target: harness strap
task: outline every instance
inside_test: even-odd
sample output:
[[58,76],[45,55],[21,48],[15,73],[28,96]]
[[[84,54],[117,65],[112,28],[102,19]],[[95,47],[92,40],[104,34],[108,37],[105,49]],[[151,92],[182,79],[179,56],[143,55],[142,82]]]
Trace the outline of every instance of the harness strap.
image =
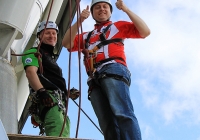
[[116,79],[117,80],[121,80],[122,81],[129,86],[130,86],[130,82],[125,78],[123,76],[116,74],[104,73],[100,75],[95,78],[95,79],[93,79],[91,79],[90,84],[88,90],[88,100],[90,100],[90,95],[93,89],[94,88],[99,86],[96,84],[95,85],[95,80],[96,79],[97,80],[109,77],[112,78]]
[[111,43],[119,42],[123,44],[124,40],[119,38],[114,38],[116,39],[105,40],[100,43],[97,45],[98,49],[99,49],[103,46],[107,45]]
[[[108,39],[107,41],[106,36],[106,34],[105,34],[111,26],[113,24],[109,24],[106,28],[104,28],[102,33],[99,35],[101,42],[92,49],[87,51],[88,57],[90,54],[90,59],[89,57],[90,63],[89,61],[90,65],[90,69],[89,71],[93,73],[97,70],[93,68],[96,68],[101,64],[114,59],[116,58],[111,58],[100,62],[99,61],[96,65],[96,60],[97,52],[100,48],[106,45],[113,43],[122,43],[123,45],[124,40],[120,38]],[[89,41],[92,34],[94,30],[90,32],[89,32],[86,40],[85,41],[85,49],[88,49],[89,45]],[[124,61],[124,60],[120,58],[117,58],[115,59],[119,59],[123,61]]]
[[108,30],[112,24],[110,24],[104,29],[102,34],[100,34],[100,37],[101,41],[107,40],[106,39],[106,35],[105,34]]
[[118,42],[123,44],[124,40],[119,38],[114,38],[116,39],[105,40],[100,43],[92,49],[90,50],[88,50],[90,54],[93,53],[94,53],[102,47],[109,44]]
[[117,60],[125,61],[120,57],[111,57],[113,58],[108,58],[100,61],[94,64],[95,69],[96,68],[103,64],[104,63],[108,62],[109,61],[119,59]]
[[[105,34],[108,30],[112,24],[109,24],[103,31],[100,35],[100,40],[102,41],[106,40]],[[86,40],[85,41],[85,49],[88,49],[89,45],[89,41],[92,34],[94,30],[93,30],[89,32]]]
[[130,83],[127,79],[120,75],[116,74],[113,74],[105,73],[101,75],[97,78],[99,79],[109,77],[113,78],[117,80],[120,80],[127,84],[129,87],[130,85]]
[[89,46],[89,41],[92,34],[94,30],[93,30],[89,32],[86,40],[85,41],[85,48],[87,49]]
[[58,105],[59,111],[61,111],[59,110],[65,111],[65,107],[62,102],[62,95],[63,97],[64,93],[59,93],[63,91],[58,92],[60,91],[56,90],[46,90],[48,91],[48,95],[49,93],[52,97],[53,99],[54,97],[55,101],[53,105],[54,106],[48,107],[44,106],[43,108],[42,106],[40,113],[36,114],[37,115],[38,115],[41,121],[44,122],[44,119],[47,112],[52,108],[57,105]]
[[[122,58],[118,57],[111,57],[113,58],[108,58],[100,61],[96,63],[92,62],[90,63],[92,64],[94,64],[90,66],[94,69],[95,68],[96,69],[97,68],[104,63],[105,63],[112,60],[117,60],[115,59],[119,60],[124,61]],[[90,76],[90,71],[87,72],[88,76]],[[92,58],[91,60],[93,60]]]

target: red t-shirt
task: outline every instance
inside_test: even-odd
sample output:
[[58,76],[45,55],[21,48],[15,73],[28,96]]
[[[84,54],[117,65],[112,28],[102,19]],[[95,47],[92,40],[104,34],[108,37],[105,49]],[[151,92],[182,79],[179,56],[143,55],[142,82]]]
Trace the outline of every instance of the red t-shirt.
[[[92,34],[88,43],[89,43],[88,51],[92,49],[101,42],[99,35],[102,33],[103,29],[104,29],[110,24],[112,24],[106,33],[105,32],[106,38],[107,40],[117,38],[123,39],[130,38],[142,38],[139,34],[138,30],[136,28],[132,22],[122,21],[114,22],[113,25],[111,21],[100,24],[95,24],[95,28]],[[116,42],[117,43],[112,43],[104,46],[100,48],[97,52],[97,55],[95,61],[98,62],[105,59],[110,58],[117,57],[123,59],[123,61],[116,59],[111,61],[111,63],[120,63],[126,66],[126,59],[124,50],[124,46],[122,43]],[[81,50],[85,48],[85,41],[87,38],[89,32],[86,32],[79,35],[76,35],[74,42],[74,45],[71,51],[78,51],[78,46],[80,42],[80,48]],[[86,66],[86,72],[88,69],[88,65],[84,65]]]

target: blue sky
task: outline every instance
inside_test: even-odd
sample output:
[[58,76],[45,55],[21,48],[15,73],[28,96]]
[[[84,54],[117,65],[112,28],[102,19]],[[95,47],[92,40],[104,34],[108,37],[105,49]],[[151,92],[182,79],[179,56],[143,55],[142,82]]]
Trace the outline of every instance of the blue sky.
[[[134,1],[124,0],[124,2],[128,7],[145,21],[151,30],[151,35],[145,39],[130,39],[125,41],[125,50],[127,58],[128,67],[132,74],[132,83],[130,88],[131,94],[131,99],[134,105],[135,113],[140,125],[143,140],[200,140],[200,86],[200,43],[199,39],[200,33],[200,8],[200,0],[146,0]],[[81,112],[78,138],[88,138],[100,140],[103,140],[103,136]],[[81,58],[81,81],[82,85],[81,106],[94,122],[98,125],[96,117],[89,101],[87,98],[87,87],[86,82],[87,78]],[[78,57],[77,53],[72,53],[71,76],[71,87],[79,88],[78,61]],[[78,109],[74,103],[70,100],[68,114],[71,120],[71,138],[75,137],[78,114]],[[63,68],[64,77],[68,83],[68,68],[69,54],[66,49],[62,49],[61,55],[58,60],[58,64]],[[126,20],[130,21],[127,15],[121,11],[115,8],[115,1],[111,0],[114,10],[112,16],[112,21],[122,20]],[[39,130],[37,129],[32,129],[32,127],[29,120],[28,120],[22,134],[30,134],[37,135]],[[94,22],[91,16],[83,23],[83,31],[89,31],[93,29]],[[85,8],[87,4],[90,5],[90,1],[84,0],[81,3],[81,9]]]

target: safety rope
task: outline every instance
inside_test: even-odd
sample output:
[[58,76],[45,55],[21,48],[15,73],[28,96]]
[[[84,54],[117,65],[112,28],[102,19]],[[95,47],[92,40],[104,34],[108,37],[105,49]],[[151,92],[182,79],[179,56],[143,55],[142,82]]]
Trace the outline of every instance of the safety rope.
[[[81,91],[81,64],[80,59],[81,59],[80,44],[80,36],[77,37],[79,37],[78,40],[78,57],[79,71],[79,89],[80,93],[79,97],[79,101],[78,116],[77,125],[75,138],[79,137],[78,136],[78,133],[80,121],[81,104],[81,98],[82,100],[81,96],[82,98],[81,94],[82,96]],[[77,13],[77,21],[80,20],[82,19],[79,19],[80,15],[80,1],[78,0],[76,0],[77,6],[76,5]],[[82,26],[81,22],[80,21],[81,27],[81,33],[83,33]],[[78,31],[78,35],[80,34],[78,24],[77,25]]]
[[80,108],[80,106],[76,103],[77,102],[73,100],[73,102],[77,105],[84,114],[93,124],[99,131],[99,132],[103,134],[103,132],[101,130],[92,120],[86,113],[82,108]]
[[[64,120],[61,131],[59,135],[59,137],[61,137],[63,130],[64,130],[67,117],[68,109],[69,98],[70,92],[70,87],[69,89],[70,85],[70,83],[71,79],[70,81],[71,75],[71,52],[69,55],[69,59],[68,74],[68,87],[67,96],[65,97],[67,97],[66,101],[67,99],[66,103],[65,108],[66,106],[66,112],[64,118]],[[72,5],[71,2],[72,4],[71,0],[69,2],[69,8],[70,10],[68,18],[69,17],[71,17],[72,13],[71,10],[72,12],[71,5]],[[70,40],[71,38],[71,27],[70,29]],[[72,19],[70,18],[70,24],[71,22],[72,24]]]
[[[79,137],[78,136],[78,130],[80,119],[80,112],[81,110],[84,114],[92,123],[103,136],[103,132],[101,130],[92,120],[84,111],[81,107],[81,61],[80,63],[81,57],[81,51],[84,55],[89,56],[88,53],[89,52],[84,52],[85,49],[86,51],[85,46],[86,45],[83,45],[83,49],[84,50],[80,51],[80,38],[79,33],[80,35],[78,23],[77,25],[78,31],[77,35],[78,33],[78,52],[79,68],[79,90],[80,88],[79,92],[80,90],[79,100],[79,104],[77,104],[73,99],[73,101],[78,107],[79,108],[78,113],[78,119],[77,123],[76,134],[75,138]],[[76,0],[78,6],[77,11],[77,21],[80,20],[82,19],[79,19],[80,15],[80,2],[77,1],[79,0]],[[83,29],[81,21],[80,22],[81,34],[83,33]],[[85,64],[91,69],[91,67],[89,66],[92,66],[88,63]],[[70,50],[71,48],[71,43],[70,45]],[[83,41],[83,36],[81,36],[82,38]],[[92,73],[90,73],[91,75],[92,77]],[[89,58],[88,56],[87,59]],[[88,62],[87,60],[86,62]],[[71,31],[71,28],[70,29]],[[71,41],[71,38],[70,39]],[[70,52],[71,54],[71,51]]]

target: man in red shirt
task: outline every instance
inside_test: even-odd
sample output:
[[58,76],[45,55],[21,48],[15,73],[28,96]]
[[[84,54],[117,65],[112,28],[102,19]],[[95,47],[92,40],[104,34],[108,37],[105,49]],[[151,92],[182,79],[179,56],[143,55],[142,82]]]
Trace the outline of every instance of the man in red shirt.
[[[70,51],[78,51],[79,42],[81,49],[85,56],[84,59],[86,70],[89,76],[88,84],[89,86],[89,98],[99,122],[101,128],[103,132],[105,140],[141,140],[141,134],[138,122],[134,112],[133,106],[130,97],[129,87],[131,82],[131,76],[130,72],[127,67],[123,41],[127,38],[145,38],[150,34],[150,30],[143,20],[134,13],[124,4],[122,0],[117,0],[116,5],[117,8],[122,11],[129,16],[131,22],[125,21],[121,21],[113,22],[109,20],[111,16],[113,8],[109,0],[92,0],[90,11],[89,10],[89,6],[83,10],[78,21],[67,31],[63,39],[63,46],[67,48]],[[78,31],[77,26],[79,27],[83,21],[89,17],[91,11],[93,19],[97,22],[94,26],[94,30],[90,32],[86,32],[79,35],[76,35]]]

